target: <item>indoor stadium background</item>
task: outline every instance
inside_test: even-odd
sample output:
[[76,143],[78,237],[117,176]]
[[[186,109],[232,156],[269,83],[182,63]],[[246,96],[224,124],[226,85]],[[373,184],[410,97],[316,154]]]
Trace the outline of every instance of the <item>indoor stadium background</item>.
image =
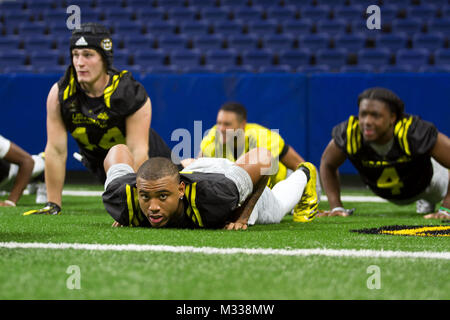
[[[59,79],[69,62],[68,40],[70,35],[66,22],[70,15],[65,10],[74,3],[81,9],[81,22],[98,21],[111,28],[114,47],[114,66],[129,70],[147,89],[153,105],[152,125],[172,148],[182,140],[172,135],[176,129],[187,129],[191,135],[191,151],[181,157],[195,156],[200,141],[199,130],[194,128],[194,121],[201,121],[201,135],[213,125],[219,105],[230,100],[241,101],[249,110],[249,122],[256,122],[279,132],[305,159],[319,166],[321,154],[330,139],[332,126],[357,112],[356,96],[367,87],[384,86],[396,92],[406,103],[406,111],[433,122],[441,132],[449,136],[450,102],[450,0],[442,0],[154,0],[83,0],[75,1],[53,0],[0,1],[0,76],[1,134],[33,154],[44,150],[46,141],[45,108],[46,98],[51,85]],[[377,4],[381,9],[381,30],[367,28],[367,6]],[[70,156],[77,148],[73,139],[69,138],[68,170],[84,170],[83,166]],[[350,164],[341,167],[341,173],[356,173]]]

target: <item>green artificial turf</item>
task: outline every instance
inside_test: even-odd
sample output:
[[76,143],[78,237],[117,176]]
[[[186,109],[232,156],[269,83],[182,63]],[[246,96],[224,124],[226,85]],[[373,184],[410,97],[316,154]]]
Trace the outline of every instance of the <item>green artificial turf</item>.
[[[194,253],[94,251],[67,249],[14,249],[0,248],[0,299],[155,299],[159,300],[186,299],[276,299],[450,299],[449,260],[435,259],[331,257],[317,256],[286,256],[234,254],[230,255]],[[0,242],[78,243],[99,244],[138,244],[230,248],[264,248],[297,249],[310,248],[448,252],[450,247],[449,237],[425,237],[359,234],[349,230],[395,225],[450,225],[438,220],[426,220],[416,214],[414,205],[400,207],[385,203],[345,203],[346,207],[356,207],[356,214],[348,218],[338,217],[318,218],[307,224],[294,223],[289,215],[280,224],[251,226],[248,231],[152,229],[134,228],[111,228],[112,220],[103,208],[100,197],[63,196],[63,214],[59,216],[20,216],[23,212],[37,207],[33,195],[22,197],[17,208],[0,208]],[[80,289],[71,289],[66,285],[72,274],[67,270],[71,266],[78,266],[80,273]],[[380,271],[380,289],[369,289],[367,283],[371,275],[369,266],[377,266]],[[328,204],[324,201],[319,207],[326,209]],[[89,190],[101,190],[101,188],[89,186]]]

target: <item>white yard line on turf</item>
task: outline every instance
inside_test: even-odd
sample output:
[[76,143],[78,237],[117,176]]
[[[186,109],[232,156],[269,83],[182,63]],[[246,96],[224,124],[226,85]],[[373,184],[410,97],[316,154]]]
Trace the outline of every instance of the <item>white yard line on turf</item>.
[[[386,200],[375,196],[370,196],[350,195],[345,195],[341,197],[342,201],[357,202],[387,202]],[[101,196],[103,192],[101,191],[93,191],[71,190],[63,190],[63,195],[76,196]],[[327,197],[324,195],[322,195],[321,198],[322,201],[327,201]]]
[[9,242],[0,242],[0,248],[19,249],[67,249],[97,251],[127,251],[150,252],[189,253],[229,255],[234,254],[261,255],[296,256],[316,256],[369,258],[413,258],[436,259],[450,260],[450,252],[432,252],[426,251],[418,252],[379,250],[332,249],[325,249],[321,248],[311,249],[282,249],[260,248],[226,248],[204,247],[180,246],[156,245],[148,245],[128,244],[124,245],[104,244],[55,243],[31,243]]

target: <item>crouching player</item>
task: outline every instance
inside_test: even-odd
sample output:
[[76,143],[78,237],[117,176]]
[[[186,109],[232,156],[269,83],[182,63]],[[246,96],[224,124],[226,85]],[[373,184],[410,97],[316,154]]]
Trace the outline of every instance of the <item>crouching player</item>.
[[245,230],[249,225],[279,223],[285,215],[294,209],[294,214],[305,216],[305,221],[313,220],[318,211],[318,197],[316,189],[316,169],[312,164],[304,162],[285,180],[279,183],[272,189],[266,188],[273,160],[270,152],[263,148],[256,148],[243,155],[234,163],[226,159],[210,158],[200,158],[179,172],[177,167],[167,158],[152,158],[145,161],[135,173],[132,167],[133,159],[129,150],[124,144],[112,147],[105,159],[104,165],[107,176],[103,201],[106,210],[115,220],[113,226],[128,226],[186,228],[207,228],[214,229],[225,228],[229,230]]

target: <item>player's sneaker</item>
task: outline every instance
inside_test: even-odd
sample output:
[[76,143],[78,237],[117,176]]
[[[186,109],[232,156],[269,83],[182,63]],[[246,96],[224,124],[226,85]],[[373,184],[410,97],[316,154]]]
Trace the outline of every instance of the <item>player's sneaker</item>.
[[313,220],[318,212],[319,199],[317,178],[317,171],[315,167],[312,163],[307,162],[303,162],[298,166],[297,170],[300,170],[304,171],[308,179],[307,183],[305,187],[301,198],[298,204],[294,207],[293,220],[295,222],[309,222]]
[[434,213],[435,211],[435,204],[429,202],[423,199],[421,199],[416,201],[416,213],[423,214],[430,213]]

